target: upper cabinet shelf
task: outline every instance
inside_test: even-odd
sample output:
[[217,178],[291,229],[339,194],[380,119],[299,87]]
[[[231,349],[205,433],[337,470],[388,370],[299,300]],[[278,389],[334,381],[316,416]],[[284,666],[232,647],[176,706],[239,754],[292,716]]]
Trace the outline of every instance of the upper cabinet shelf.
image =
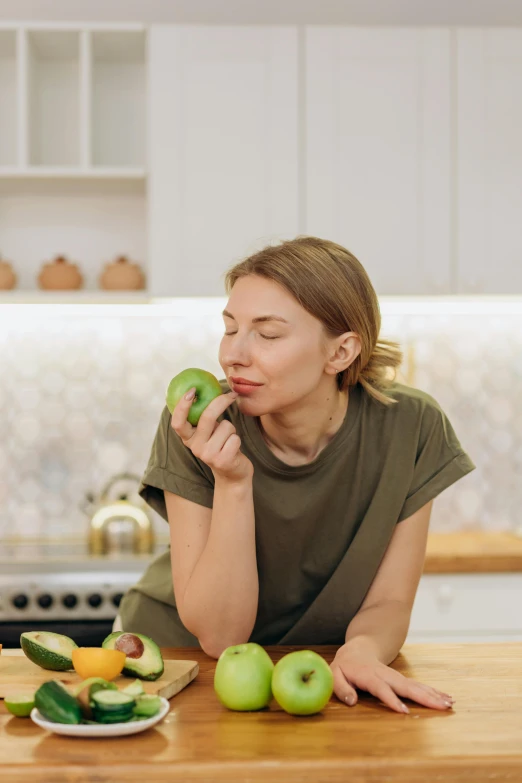
[[20,26],[15,29],[0,28],[0,177],[66,177],[144,178],[146,171],[146,30],[140,27],[44,27]]

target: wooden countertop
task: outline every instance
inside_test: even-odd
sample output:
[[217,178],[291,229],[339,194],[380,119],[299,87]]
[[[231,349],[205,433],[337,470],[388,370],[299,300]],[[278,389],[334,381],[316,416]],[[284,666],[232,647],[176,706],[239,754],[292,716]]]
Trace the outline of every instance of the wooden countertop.
[[451,533],[432,533],[428,534],[427,550],[424,569],[424,573],[430,574],[445,573],[467,573],[522,572],[522,538],[510,533],[481,531],[480,530]]
[[[361,691],[358,704],[352,709],[333,697],[321,714],[302,718],[289,716],[273,701],[267,710],[249,713],[231,712],[222,706],[213,692],[213,676],[216,662],[196,648],[170,648],[163,651],[165,658],[197,659],[201,667],[197,678],[171,701],[171,710],[162,723],[140,735],[108,739],[87,739],[60,737],[42,730],[29,720],[10,716],[0,701],[0,779],[14,783],[45,783],[63,781],[109,783],[193,781],[269,781],[273,783],[314,783],[346,781],[353,783],[413,783],[423,779],[467,782],[520,780],[522,771],[522,642],[487,644],[428,644],[406,645],[392,666],[405,675],[451,694],[457,700],[452,711],[431,710],[406,700],[410,715],[395,713],[370,694]],[[274,662],[296,647],[266,647]],[[336,647],[312,647],[331,663]]]

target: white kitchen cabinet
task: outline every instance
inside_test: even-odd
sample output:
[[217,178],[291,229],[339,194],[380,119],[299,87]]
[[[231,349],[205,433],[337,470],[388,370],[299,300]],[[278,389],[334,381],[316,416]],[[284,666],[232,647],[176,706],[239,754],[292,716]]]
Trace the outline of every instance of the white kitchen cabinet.
[[297,28],[280,26],[212,26],[152,25],[149,40],[149,145],[148,222],[150,278],[149,292],[155,296],[223,296],[225,271],[241,258],[275,239],[295,237],[298,229],[298,87]]
[[421,578],[412,613],[407,643],[448,642],[522,641],[522,573],[486,573],[482,574],[424,574]]
[[337,241],[353,252],[365,267],[378,294],[446,294],[451,290],[451,119],[450,30],[444,29],[331,27],[325,26],[306,29],[306,232]]
[[520,232],[522,217],[522,159],[521,148],[522,128],[522,28],[458,29],[458,87],[458,123],[457,165],[458,169],[458,293],[473,294],[522,294],[522,238]]
[[3,302],[18,301],[25,295],[47,302],[51,292],[38,290],[37,278],[42,265],[61,253],[78,265],[84,277],[84,291],[60,292],[65,300],[78,301],[85,293],[99,291],[99,276],[105,264],[124,254],[147,270],[146,221],[146,29],[140,25],[36,23],[0,25],[0,255],[11,263],[18,279],[17,288],[1,294]]

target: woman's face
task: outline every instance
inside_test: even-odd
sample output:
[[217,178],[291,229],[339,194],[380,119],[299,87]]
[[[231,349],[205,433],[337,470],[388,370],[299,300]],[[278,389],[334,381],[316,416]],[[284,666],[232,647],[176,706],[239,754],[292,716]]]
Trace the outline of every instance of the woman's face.
[[[258,276],[251,275],[237,280],[233,287],[223,316],[225,331],[220,344],[219,361],[230,387],[234,387],[233,376],[263,384],[246,393],[239,393],[238,401],[243,409],[250,409],[258,414],[273,409],[279,410],[300,400],[316,391],[321,382],[335,383],[335,373],[325,378],[324,372],[325,360],[322,323],[301,307],[285,289],[272,281]],[[285,320],[254,321],[268,315],[277,316]]]

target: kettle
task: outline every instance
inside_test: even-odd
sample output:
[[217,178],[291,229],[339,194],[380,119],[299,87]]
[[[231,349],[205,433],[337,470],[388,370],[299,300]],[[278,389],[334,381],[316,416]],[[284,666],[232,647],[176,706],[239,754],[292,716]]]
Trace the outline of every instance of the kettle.
[[140,477],[130,473],[121,473],[110,479],[97,498],[89,492],[80,507],[90,518],[89,533],[89,554],[94,555],[152,554],[155,546],[153,523],[146,504],[137,493],[133,501],[129,500],[129,491],[112,492],[114,485],[123,481],[131,481],[140,485]]

